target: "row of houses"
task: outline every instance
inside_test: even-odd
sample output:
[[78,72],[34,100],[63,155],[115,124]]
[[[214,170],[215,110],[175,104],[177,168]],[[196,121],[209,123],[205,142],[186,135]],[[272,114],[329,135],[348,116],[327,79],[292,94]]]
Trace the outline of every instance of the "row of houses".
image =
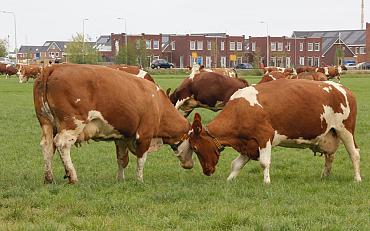
[[[361,62],[370,61],[370,23],[366,23],[366,30],[309,31],[294,31],[291,36],[273,37],[232,36],[225,33],[187,34],[183,35],[173,34],[141,34],[137,35],[115,34],[101,36],[97,41],[90,44],[96,47],[106,62],[113,62],[120,49],[129,44],[136,44],[140,41],[145,41],[147,57],[149,63],[153,60],[161,58],[166,60],[181,68],[191,65],[195,62],[210,67],[233,67],[239,63],[251,63],[270,66],[291,67],[304,65],[315,66],[343,64],[347,62]],[[30,61],[35,62],[59,59],[63,61],[68,61],[68,56],[65,52],[69,42],[65,41],[47,41],[41,46],[21,46],[18,55],[20,61]]]

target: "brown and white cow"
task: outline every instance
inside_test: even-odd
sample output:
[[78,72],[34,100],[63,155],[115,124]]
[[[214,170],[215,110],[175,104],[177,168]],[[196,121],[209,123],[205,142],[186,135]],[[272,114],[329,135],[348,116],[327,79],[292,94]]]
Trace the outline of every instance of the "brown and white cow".
[[184,168],[192,168],[193,164],[191,157],[192,151],[189,146],[188,135],[190,124],[173,106],[164,92],[152,82],[141,79],[122,71],[118,71],[104,66],[68,64],[54,65],[44,70],[42,76],[36,79],[34,85],[34,106],[42,131],[41,143],[45,166],[45,183],[53,182],[52,161],[55,150],[57,149],[64,165],[65,171],[70,183],[77,183],[77,175],[70,156],[71,146],[92,139],[96,141],[104,141],[111,140],[115,142],[118,167],[117,179],[121,181],[124,177],[124,169],[128,163],[128,149],[137,156],[137,176],[139,180],[143,181],[143,169],[147,153],[152,141],[160,139],[162,143],[172,145]]
[[314,153],[318,152],[325,155],[325,165],[321,176],[326,176],[330,174],[335,153],[341,141],[343,142],[351,159],[354,169],[354,181],[361,181],[360,170],[360,154],[354,138],[357,108],[355,97],[352,92],[341,85],[330,81],[322,82],[303,80],[278,80],[248,87],[239,90],[234,93],[225,107],[207,126],[202,127],[200,115],[196,114],[192,127],[193,131],[190,135],[190,145],[197,154],[205,175],[211,175],[214,171],[224,146],[229,146],[239,152],[240,156],[233,161],[231,171],[228,180],[234,179],[242,168],[250,159],[259,161],[263,169],[265,184],[270,182],[269,170],[271,161],[271,147],[280,146],[296,148],[310,148]]
[[237,71],[233,68],[205,68],[205,66],[203,65],[194,64],[193,67],[188,66],[188,69],[192,71],[193,73],[197,68],[198,70],[196,71],[203,72],[210,72],[217,73],[226,77],[237,78],[238,78],[238,76]]
[[328,79],[326,75],[321,72],[301,72],[301,73],[291,79],[303,79],[319,81],[327,81]]
[[173,93],[169,95],[170,101],[174,104],[176,108],[184,112],[187,117],[195,108],[200,107],[216,111],[221,110],[234,92],[239,89],[248,86],[248,82],[242,79],[227,77],[217,73],[211,72],[202,72],[193,65],[193,70],[189,77],[183,80],[179,87],[177,87]]
[[10,76],[17,74],[17,70],[16,67],[13,66],[9,64],[6,64],[0,63],[0,74],[5,74],[7,80]]
[[279,71],[274,71],[270,72],[266,74],[264,74],[264,75],[261,79],[257,84],[259,84],[275,80],[280,79],[285,79],[288,77],[285,74]]
[[302,66],[297,68],[297,74],[299,74],[303,72],[320,72],[324,74],[329,78],[327,79],[337,79],[340,84],[340,76],[343,71],[343,66],[332,66],[318,67],[306,66]]
[[155,82],[153,78],[152,78],[150,74],[143,70],[139,67],[137,66],[133,66],[122,64],[116,64],[112,65],[108,65],[107,67],[108,67],[122,71],[132,74],[140,78],[143,78],[153,82]]
[[37,65],[22,65],[19,67],[18,74],[17,72],[19,79],[19,83],[28,82],[29,78],[33,78],[34,79],[38,77],[41,74],[42,68]]

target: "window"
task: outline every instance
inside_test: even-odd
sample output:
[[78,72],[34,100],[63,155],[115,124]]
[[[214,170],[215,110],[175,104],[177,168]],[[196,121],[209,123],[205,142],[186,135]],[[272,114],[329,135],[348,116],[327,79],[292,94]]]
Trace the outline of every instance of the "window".
[[256,43],[254,41],[252,44],[252,51],[256,51]]
[[153,43],[153,49],[159,49],[159,41],[158,40],[154,40]]
[[320,43],[315,43],[314,46],[314,50],[316,51],[320,51]]
[[151,49],[151,40],[146,40],[146,49]]
[[195,41],[190,41],[190,50],[195,50]]
[[172,41],[171,44],[171,50],[175,50],[175,41]]
[[313,61],[313,57],[308,57],[308,66],[314,66]]
[[365,47],[360,47],[359,50],[359,54],[365,54]]
[[159,56],[153,56],[153,60],[155,60],[159,59]]
[[289,68],[291,67],[291,58],[290,57],[286,57],[286,67]]
[[198,56],[197,61],[197,62],[199,65],[203,65],[203,57],[202,56]]
[[278,42],[277,45],[277,50],[279,51],[283,51],[283,43],[282,42]]
[[242,62],[242,57],[237,57],[237,64],[243,63]]
[[277,61],[276,66],[279,67],[283,67],[283,57],[277,57]]
[[271,57],[270,60],[270,65],[272,66],[276,66],[276,57]]
[[355,47],[355,54],[359,54],[359,47]]
[[225,47],[225,44],[222,40],[220,50],[222,50],[223,51]]
[[197,58],[193,58],[192,56],[188,56],[190,57],[190,65],[193,66],[191,65],[196,64]]
[[59,57],[59,52],[56,52],[55,55],[57,57]]
[[286,50],[289,51],[291,51],[291,43],[289,41],[286,46]]
[[313,43],[308,43],[307,50],[309,51],[313,51]]
[[275,42],[271,42],[271,46],[270,44],[271,48],[270,47],[271,51],[276,51],[276,43]]
[[242,42],[237,42],[237,49],[238,51],[242,51]]
[[197,41],[197,50],[203,50],[203,41]]
[[299,57],[299,65],[305,65],[304,62],[305,64],[304,60],[305,62],[305,58],[303,57]]
[[[303,51],[304,47],[304,43],[301,42],[299,45],[299,51]],[[303,63],[303,65],[304,65],[304,64]]]
[[320,58],[319,57],[315,57],[315,59],[314,63],[315,61],[314,66],[319,67],[320,65]]
[[234,51],[235,49],[235,42],[230,42],[230,51]]
[[226,56],[222,56],[220,62],[221,60],[221,67],[226,67]]
[[212,41],[207,41],[207,50],[211,50],[212,45],[211,42]]

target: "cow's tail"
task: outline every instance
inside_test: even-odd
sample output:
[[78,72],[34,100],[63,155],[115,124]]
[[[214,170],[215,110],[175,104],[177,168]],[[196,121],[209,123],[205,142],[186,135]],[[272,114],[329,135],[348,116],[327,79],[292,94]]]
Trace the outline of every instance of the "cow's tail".
[[233,72],[234,71],[236,79],[237,77],[238,79],[238,74],[235,68],[232,68]]

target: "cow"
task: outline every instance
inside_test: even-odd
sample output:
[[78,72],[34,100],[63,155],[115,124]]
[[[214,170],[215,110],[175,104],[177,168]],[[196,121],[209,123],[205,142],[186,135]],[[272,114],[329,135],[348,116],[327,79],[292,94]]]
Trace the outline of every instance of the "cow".
[[325,155],[325,165],[321,176],[325,177],[330,174],[335,153],[341,141],[343,142],[352,162],[354,170],[354,181],[361,182],[360,169],[360,153],[354,137],[357,111],[356,100],[352,92],[341,85],[331,81],[322,82],[305,80],[291,80],[278,80],[240,89],[234,93],[222,111],[206,126],[202,126],[200,114],[196,114],[192,125],[193,130],[190,134],[190,145],[197,155],[202,167],[204,174],[209,175],[213,174],[221,153],[225,146],[229,146],[239,152],[240,156],[233,161],[228,181],[234,179],[249,160],[258,160],[263,168],[264,183],[270,183],[269,169],[271,160],[271,148],[275,146],[298,148],[308,148],[315,152]]
[[270,72],[266,74],[264,74],[264,75],[261,79],[257,84],[259,84],[275,80],[280,79],[284,79],[288,77],[283,73],[282,73],[279,71],[273,71],[271,72]]
[[70,156],[71,146],[80,144],[91,139],[97,141],[115,141],[118,167],[117,180],[124,180],[124,169],[128,163],[128,149],[137,157],[137,179],[143,182],[143,170],[148,150],[152,141],[171,145],[181,162],[183,168],[193,168],[192,152],[188,140],[188,134],[191,127],[189,122],[176,110],[162,90],[152,82],[139,78],[125,72],[116,70],[107,67],[94,65],[64,64],[45,68],[41,76],[35,80],[33,90],[35,111],[42,130],[41,145],[44,158],[44,183],[53,183],[52,161],[55,150],[58,150],[65,169],[66,176],[71,184],[78,182],[77,175]]
[[317,67],[307,66],[297,67],[297,74],[299,74],[303,72],[320,72],[324,74],[329,78],[327,79],[337,79],[340,84],[340,76],[344,69],[343,70],[343,66],[333,66]]
[[169,88],[167,91],[170,99],[177,109],[183,111],[186,118],[195,108],[200,107],[216,111],[221,110],[228,100],[231,95],[238,89],[243,88],[249,85],[247,81],[242,79],[227,77],[217,73],[211,72],[203,72],[198,69],[194,64],[192,72],[175,90],[172,94],[169,94]]
[[18,74],[20,84],[21,83],[28,82],[29,78],[33,78],[34,79],[38,77],[41,74],[42,68],[37,65],[21,65],[19,69],[17,74]]
[[194,64],[193,67],[188,66],[188,69],[192,71],[193,73],[194,69],[198,69],[199,72],[212,72],[217,73],[226,77],[237,78],[238,78],[238,76],[237,71],[233,68],[205,68],[205,66],[203,65]]
[[140,68],[136,66],[124,65],[119,64],[115,64],[114,65],[110,65],[106,66],[108,67],[122,71],[132,74],[140,78],[143,78],[150,81],[155,82],[153,78],[152,78],[150,74]]
[[319,81],[327,81],[328,79],[328,77],[324,74],[321,72],[301,72],[301,73],[291,79],[305,79]]
[[17,74],[17,69],[13,66],[10,64],[4,64],[0,63],[0,74],[5,74],[7,80],[10,76]]

